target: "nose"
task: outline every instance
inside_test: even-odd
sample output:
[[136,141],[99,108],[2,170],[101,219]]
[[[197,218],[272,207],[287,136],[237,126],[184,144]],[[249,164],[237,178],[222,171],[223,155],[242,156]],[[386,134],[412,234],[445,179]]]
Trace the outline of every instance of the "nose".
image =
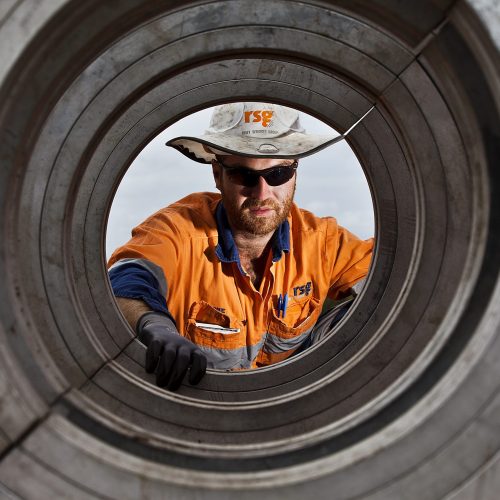
[[258,182],[256,186],[252,188],[252,197],[260,200],[264,200],[270,197],[271,193],[271,188],[267,183],[263,176],[258,177]]

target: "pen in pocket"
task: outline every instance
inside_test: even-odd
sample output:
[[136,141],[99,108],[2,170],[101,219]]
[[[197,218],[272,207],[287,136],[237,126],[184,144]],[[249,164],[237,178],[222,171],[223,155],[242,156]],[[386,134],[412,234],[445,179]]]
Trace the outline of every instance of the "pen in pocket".
[[278,298],[277,309],[277,314],[278,318],[283,317],[281,318],[285,318],[288,301],[288,295],[286,292],[284,295],[280,294]]

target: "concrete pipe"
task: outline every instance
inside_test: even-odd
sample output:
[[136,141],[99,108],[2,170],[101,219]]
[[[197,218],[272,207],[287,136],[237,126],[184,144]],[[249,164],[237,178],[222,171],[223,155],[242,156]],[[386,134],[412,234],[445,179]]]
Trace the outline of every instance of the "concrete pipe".
[[[0,6],[1,247],[0,406],[1,492],[5,498],[43,499],[48,498],[262,498],[477,499],[496,499],[500,481],[500,307],[499,267],[500,263],[500,14],[497,0],[348,1],[304,0],[151,1],[3,0]],[[296,106],[344,132],[372,106],[376,107],[349,138],[370,183],[376,213],[378,246],[367,285],[348,316],[322,343],[287,362],[263,369],[233,373],[211,371],[198,387],[183,386],[177,394],[160,390],[142,368],[144,351],[120,315],[111,294],[104,263],[104,232],[112,197],[129,164],[149,140],[180,117],[219,102],[243,99],[266,100]]]

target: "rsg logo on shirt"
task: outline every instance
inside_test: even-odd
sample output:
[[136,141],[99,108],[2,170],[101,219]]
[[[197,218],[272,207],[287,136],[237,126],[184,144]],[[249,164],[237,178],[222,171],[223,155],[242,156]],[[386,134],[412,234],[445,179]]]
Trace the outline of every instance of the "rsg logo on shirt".
[[[245,123],[250,123],[251,121],[256,123],[261,122],[263,127],[267,127],[273,116],[273,111],[267,110],[257,110],[253,111],[244,111],[245,117]],[[253,121],[251,119],[253,115]]]
[[306,284],[297,286],[293,288],[293,294],[295,297],[304,295],[307,296],[309,295],[312,289],[312,282],[308,281]]

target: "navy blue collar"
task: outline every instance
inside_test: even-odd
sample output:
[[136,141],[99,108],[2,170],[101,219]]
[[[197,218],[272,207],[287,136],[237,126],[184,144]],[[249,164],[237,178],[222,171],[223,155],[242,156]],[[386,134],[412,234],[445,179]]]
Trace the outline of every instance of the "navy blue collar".
[[[215,213],[218,233],[218,243],[215,252],[220,261],[227,263],[236,262],[242,274],[244,272],[241,266],[238,250],[233,237],[229,224],[226,211],[221,200],[217,205]],[[290,252],[290,228],[288,220],[284,220],[276,230],[271,240],[273,256],[273,263],[280,260],[283,252]]]

